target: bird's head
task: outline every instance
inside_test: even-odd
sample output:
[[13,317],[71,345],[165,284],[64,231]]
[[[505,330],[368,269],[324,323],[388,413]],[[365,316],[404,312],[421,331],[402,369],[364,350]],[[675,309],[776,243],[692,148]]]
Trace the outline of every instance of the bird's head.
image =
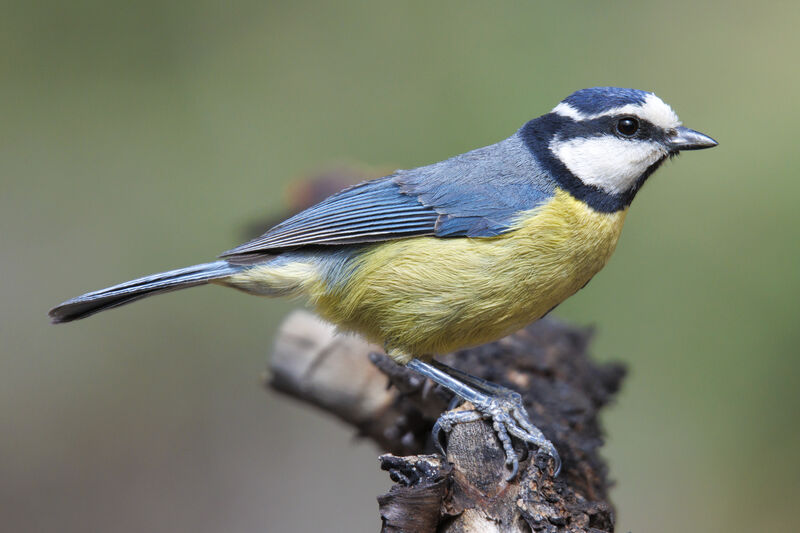
[[[639,90],[610,87],[599,87],[576,91],[558,104],[551,112],[523,127],[522,133],[528,137],[527,142],[560,181],[579,196],[590,196],[601,204],[606,200],[611,204],[627,205],[647,178],[667,158],[685,150],[695,150],[716,146],[717,142],[702,133],[683,127],[675,112],[655,94]],[[538,122],[533,129],[528,126]]]

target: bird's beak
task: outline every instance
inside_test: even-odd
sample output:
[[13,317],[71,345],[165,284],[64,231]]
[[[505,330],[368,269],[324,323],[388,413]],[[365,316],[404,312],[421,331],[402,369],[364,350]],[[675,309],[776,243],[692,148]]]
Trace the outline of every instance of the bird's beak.
[[706,135],[688,128],[682,126],[675,129],[676,133],[668,138],[667,142],[671,152],[676,152],[688,150],[696,150],[714,147],[718,145],[717,141]]

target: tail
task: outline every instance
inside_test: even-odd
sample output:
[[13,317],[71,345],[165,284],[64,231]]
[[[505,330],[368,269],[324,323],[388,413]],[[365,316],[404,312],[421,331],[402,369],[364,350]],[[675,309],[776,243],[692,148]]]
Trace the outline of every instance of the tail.
[[219,261],[211,263],[201,264],[148,276],[93,292],[82,295],[62,303],[49,311],[52,323],[62,323],[85,318],[99,312],[126,304],[152,295],[205,284],[212,280],[227,277],[240,271],[246,267],[231,264],[226,261]]

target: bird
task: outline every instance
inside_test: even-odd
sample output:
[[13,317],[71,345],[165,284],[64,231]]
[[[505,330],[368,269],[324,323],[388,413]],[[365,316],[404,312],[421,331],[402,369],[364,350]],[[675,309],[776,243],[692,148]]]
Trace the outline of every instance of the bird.
[[228,286],[252,294],[271,297],[301,297],[322,317],[346,332],[353,332],[384,346],[391,359],[450,390],[473,408],[443,413],[433,428],[437,437],[459,423],[482,419],[490,420],[503,447],[512,480],[520,465],[512,436],[551,458],[554,477],[562,469],[557,449],[530,420],[518,393],[437,362],[433,357],[499,339],[540,318],[583,287],[606,264],[616,247],[629,206],[646,181],[665,161],[682,152],[718,146],[713,138],[683,126],[673,109],[651,91],[613,87],[596,87],[578,90],[559,102],[551,111],[529,121],[505,140],[428,165],[396,172],[349,187],[279,223],[259,237],[221,254],[215,261],[148,276],[69,299],[48,312],[53,323],[70,322],[153,295],[205,284]]

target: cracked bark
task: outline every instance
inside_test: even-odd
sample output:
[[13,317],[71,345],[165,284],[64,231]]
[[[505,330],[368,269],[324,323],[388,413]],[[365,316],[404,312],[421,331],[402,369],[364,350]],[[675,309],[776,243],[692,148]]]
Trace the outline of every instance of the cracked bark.
[[446,459],[435,453],[430,433],[434,422],[452,400],[452,394],[392,362],[380,349],[353,336],[336,335],[333,328],[308,312],[294,312],[282,325],[271,362],[269,385],[275,389],[316,406],[354,426],[360,436],[374,441],[386,453],[379,460],[396,485],[378,499],[383,531],[436,532],[494,531],[609,532],[614,529],[614,509],[608,498],[607,467],[598,454],[603,439],[597,412],[611,400],[626,372],[622,365],[594,363],[586,354],[591,332],[546,318],[500,341],[440,357],[442,362],[521,392],[531,420],[555,445],[564,460],[562,474],[553,480],[547,458],[532,449],[515,480],[508,483],[503,451],[487,421],[457,425],[447,439]]

